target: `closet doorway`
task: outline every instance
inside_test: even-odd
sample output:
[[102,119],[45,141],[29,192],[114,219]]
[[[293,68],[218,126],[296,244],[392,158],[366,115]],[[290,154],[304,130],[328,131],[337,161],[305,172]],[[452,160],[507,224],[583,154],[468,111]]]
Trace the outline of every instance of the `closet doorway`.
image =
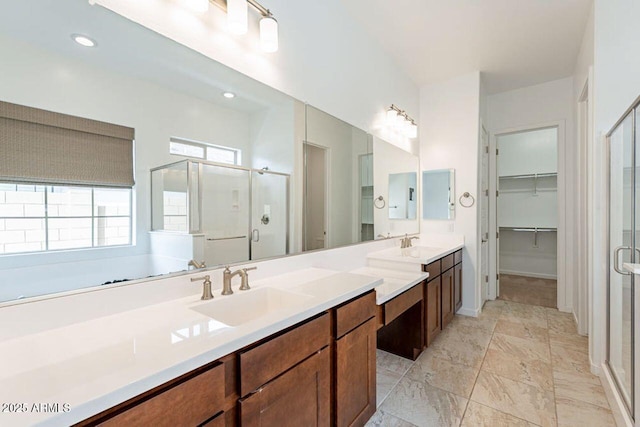
[[496,135],[496,170],[497,174],[496,225],[498,231],[496,265],[499,274],[496,286],[496,295],[501,299],[527,304],[557,308],[558,304],[558,142],[559,129],[557,125]]

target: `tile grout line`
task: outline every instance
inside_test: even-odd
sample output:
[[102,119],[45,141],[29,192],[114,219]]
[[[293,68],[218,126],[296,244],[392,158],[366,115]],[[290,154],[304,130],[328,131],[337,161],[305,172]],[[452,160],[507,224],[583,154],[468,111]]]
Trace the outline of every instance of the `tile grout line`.
[[[476,387],[478,378],[485,360],[487,354],[495,333],[495,329],[497,325],[497,319],[495,324],[491,330],[491,337],[484,352],[482,360],[477,371],[473,386],[461,418],[460,425],[461,425],[467,412],[471,398]],[[498,320],[499,318],[501,316],[498,316]],[[502,315],[502,308],[501,313]]]
[[547,326],[547,338],[550,358],[551,372],[553,399],[554,397],[554,409],[556,417],[556,425],[559,425],[558,407],[556,391],[554,361],[553,355],[551,347],[551,340],[549,332],[550,331],[549,316],[548,310],[545,309],[545,315]]

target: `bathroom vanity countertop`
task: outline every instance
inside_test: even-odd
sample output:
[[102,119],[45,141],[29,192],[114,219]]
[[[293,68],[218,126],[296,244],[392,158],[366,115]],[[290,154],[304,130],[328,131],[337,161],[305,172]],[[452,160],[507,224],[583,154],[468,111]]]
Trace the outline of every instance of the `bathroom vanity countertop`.
[[397,247],[386,249],[381,251],[373,252],[367,255],[369,263],[372,267],[380,267],[389,268],[393,270],[392,265],[398,263],[403,264],[416,265],[419,269],[421,265],[428,264],[454,252],[464,247],[464,244],[455,244],[439,247],[422,246],[418,245],[404,249]]
[[[265,303],[265,314],[234,327],[194,310],[211,302],[200,300],[199,294],[63,327],[0,342],[0,402],[26,404],[27,413],[0,413],[0,425],[68,425],[78,422],[197,368],[298,323],[371,290],[383,283],[382,279],[366,275],[308,268],[252,282],[252,290],[240,292],[234,289],[235,295],[221,296],[219,289],[214,291],[214,301],[232,300],[237,295],[246,295],[242,301],[252,301],[251,293],[266,295],[271,289],[284,290],[295,296],[295,304],[285,308],[268,308],[272,302]],[[61,412],[31,412],[34,403],[59,403]],[[68,404],[70,411],[64,412],[63,404]]]
[[364,267],[350,271],[352,273],[365,275],[383,279],[383,283],[375,288],[376,292],[376,301],[377,305],[381,305],[401,294],[429,277],[429,274],[425,272],[412,272],[370,267]]

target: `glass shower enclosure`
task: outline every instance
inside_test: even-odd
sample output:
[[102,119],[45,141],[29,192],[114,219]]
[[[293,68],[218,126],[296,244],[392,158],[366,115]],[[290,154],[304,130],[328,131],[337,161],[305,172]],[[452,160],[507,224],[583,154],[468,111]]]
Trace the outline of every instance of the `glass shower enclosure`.
[[640,102],[640,97],[627,111],[607,135],[609,150],[609,195],[608,218],[609,240],[608,299],[607,339],[607,366],[631,417],[635,419],[638,413],[638,372],[634,362],[637,354],[638,337],[639,329],[635,326],[638,319],[636,309],[640,295],[634,288],[640,283],[640,276],[633,273],[640,270],[640,146],[638,139],[638,129]]
[[193,251],[204,254],[204,260],[209,267],[218,265],[279,256],[289,253],[289,175],[265,170],[259,170],[205,161],[186,160],[151,169],[152,230],[188,234],[201,237],[202,251]]

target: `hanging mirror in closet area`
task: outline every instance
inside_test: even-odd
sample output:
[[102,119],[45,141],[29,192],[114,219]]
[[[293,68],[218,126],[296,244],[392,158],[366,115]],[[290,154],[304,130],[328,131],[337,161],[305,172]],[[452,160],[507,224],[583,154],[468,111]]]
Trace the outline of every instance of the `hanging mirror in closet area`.
[[558,213],[558,127],[550,127],[497,135],[496,140],[499,154],[497,158],[498,190],[496,218],[499,233],[498,246],[497,269],[499,276],[498,296],[502,299],[529,304],[557,308],[557,235]]

